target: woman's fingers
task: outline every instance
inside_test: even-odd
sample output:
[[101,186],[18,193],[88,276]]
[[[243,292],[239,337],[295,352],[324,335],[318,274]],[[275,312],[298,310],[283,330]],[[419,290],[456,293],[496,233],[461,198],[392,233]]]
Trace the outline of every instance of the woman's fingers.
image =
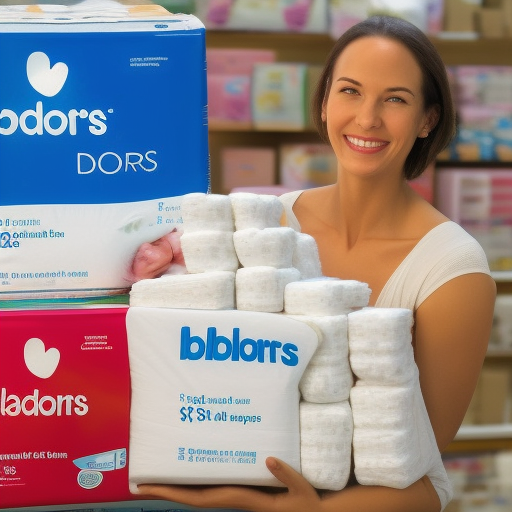
[[316,491],[303,476],[286,463],[270,456],[266,461],[267,469],[289,490],[278,488],[267,490],[242,486],[207,486],[203,487],[193,486],[143,485],[137,486],[140,492],[148,496],[199,507],[224,508],[230,508],[255,512],[310,512],[319,510],[320,499]]
[[318,499],[318,495],[315,489],[311,485],[303,476],[282,460],[272,457],[268,457],[266,460],[267,469],[282,483],[287,487],[290,494],[302,496],[305,499]]
[[217,508],[233,508],[256,512],[262,510],[271,510],[262,506],[267,500],[266,494],[258,490],[247,487],[239,486],[208,486],[204,487],[190,486],[156,485],[139,485],[138,489],[143,495],[170,501],[181,504],[185,504],[198,507]]

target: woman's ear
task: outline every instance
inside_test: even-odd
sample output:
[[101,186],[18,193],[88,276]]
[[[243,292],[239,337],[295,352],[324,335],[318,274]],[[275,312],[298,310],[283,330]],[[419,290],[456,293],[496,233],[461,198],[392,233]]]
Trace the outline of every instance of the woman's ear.
[[426,120],[424,128],[424,131],[426,131],[426,135],[419,135],[422,136],[427,136],[436,126],[439,120],[440,116],[440,107],[437,103],[428,109],[426,116]]
[[326,108],[326,102],[325,97],[322,105],[321,116],[321,118],[322,122],[326,123],[327,119]]

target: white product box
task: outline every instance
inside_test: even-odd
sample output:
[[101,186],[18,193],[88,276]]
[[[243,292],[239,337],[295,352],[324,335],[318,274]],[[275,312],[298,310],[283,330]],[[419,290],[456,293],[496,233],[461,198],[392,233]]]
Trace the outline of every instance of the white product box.
[[2,92],[0,100],[0,300],[20,294],[24,297],[50,292],[54,295],[116,293],[130,285],[128,274],[133,256],[142,242],[156,240],[180,223],[180,196],[192,192],[207,192],[209,185],[205,37],[204,25],[193,15],[173,15],[157,5],[127,6],[110,0],[87,1],[72,5],[0,6],[0,68],[2,72]]

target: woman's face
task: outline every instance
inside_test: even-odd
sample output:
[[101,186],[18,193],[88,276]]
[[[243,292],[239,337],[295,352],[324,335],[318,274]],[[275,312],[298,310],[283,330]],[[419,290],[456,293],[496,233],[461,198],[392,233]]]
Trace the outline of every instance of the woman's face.
[[407,48],[394,40],[378,36],[359,38],[349,44],[339,56],[333,70],[332,80],[322,114],[332,146],[338,158],[341,171],[366,176],[382,173],[394,173],[401,176],[404,163],[417,137],[426,137],[433,126],[433,116],[425,112],[422,90],[422,71]]

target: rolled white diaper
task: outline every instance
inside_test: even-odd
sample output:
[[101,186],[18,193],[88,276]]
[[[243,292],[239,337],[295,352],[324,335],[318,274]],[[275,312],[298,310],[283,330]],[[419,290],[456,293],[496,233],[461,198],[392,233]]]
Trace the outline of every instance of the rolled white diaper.
[[233,233],[225,231],[210,231],[206,230],[202,231],[185,232],[181,237],[181,246],[187,270],[190,273],[197,273],[217,271],[222,270],[235,272],[239,266],[239,262],[234,248],[233,239]]
[[[373,353],[377,349],[385,353],[395,350],[400,350],[411,343],[412,329],[414,321],[412,310],[404,308],[386,308],[368,307],[351,313],[349,317],[349,333],[350,341],[353,345],[352,349],[361,352],[365,350],[369,353]],[[371,346],[377,339],[379,342],[379,347]],[[364,342],[370,342],[366,346]]]
[[258,194],[243,192],[237,192],[229,195],[231,200],[236,230],[241,230],[249,228],[255,228],[262,229],[270,227],[279,227],[283,211],[283,205],[277,196]]
[[234,223],[231,202],[228,196],[219,194],[191,193],[183,196],[181,206],[181,211],[184,224],[184,232],[211,230],[222,231],[234,231]]
[[403,308],[366,308],[348,314],[348,321],[350,356],[350,364],[355,375],[367,384],[386,385],[404,385],[411,381],[415,376],[416,367],[413,354],[412,339],[413,314],[411,310]]
[[414,403],[414,386],[390,386],[366,385],[362,381],[358,381],[354,387],[350,390],[350,401],[352,409],[354,428],[375,429],[382,429],[386,430],[401,429],[409,421]]
[[292,267],[293,252],[295,248],[296,234],[292,228],[284,227],[272,227],[263,229],[251,228],[236,231],[233,235],[233,240],[236,252],[241,265],[245,267],[264,266],[271,266],[277,268],[288,268]]
[[308,402],[325,403],[340,402],[348,399],[353,383],[353,377],[348,358],[348,348],[347,315],[317,317],[302,315],[285,315],[307,323],[319,331],[320,335],[320,344],[308,365],[299,384],[302,398]]
[[327,316],[347,314],[355,308],[367,306],[371,291],[366,283],[353,280],[343,280],[335,278],[324,277],[313,279],[303,280],[289,284],[285,290],[285,312],[294,315]]
[[315,239],[311,236],[305,233],[296,232],[296,239],[295,248],[292,259],[292,266],[298,269],[301,273],[301,279],[307,279],[322,277],[322,272],[318,249]]
[[223,310],[235,308],[235,273],[228,271],[218,271],[209,273],[195,274],[168,275],[159,278],[142,280],[133,284],[130,294],[130,307],[169,308],[181,309],[188,308],[210,310]]
[[399,355],[383,355],[369,356],[365,354],[354,354],[350,353],[350,365],[354,374],[360,379],[364,379],[366,384],[396,386],[407,385],[414,377],[414,363],[407,353]]
[[351,408],[348,401],[329,404],[319,404],[301,401],[300,406],[301,471],[304,477],[317,489],[340,490],[346,486],[350,474],[351,460],[351,447],[353,428]]
[[273,267],[265,266],[241,268],[237,271],[235,280],[236,300],[237,310],[255,311],[271,313],[277,313],[283,311],[285,286],[294,281],[300,280],[300,272],[293,268],[277,269]]

